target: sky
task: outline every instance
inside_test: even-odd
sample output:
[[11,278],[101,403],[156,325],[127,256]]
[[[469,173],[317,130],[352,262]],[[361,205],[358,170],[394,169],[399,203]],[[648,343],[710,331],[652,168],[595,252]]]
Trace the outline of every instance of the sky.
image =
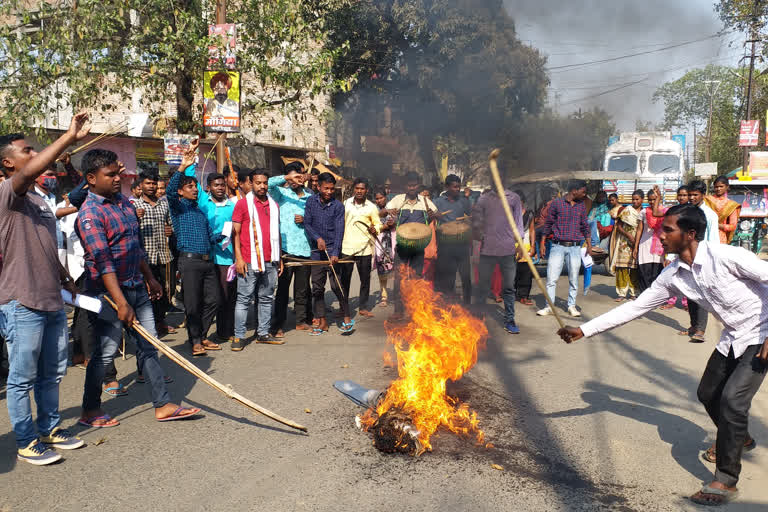
[[[714,9],[714,0],[504,0],[504,4],[515,22],[519,39],[539,49],[547,56],[551,84],[548,102],[562,114],[598,106],[611,113],[619,131],[634,130],[636,120],[659,122],[663,116],[663,105],[653,103],[652,95],[659,86],[682,76],[687,70],[709,64],[736,65],[744,54],[744,35],[735,33],[712,37],[724,29]],[[605,63],[578,66],[573,65],[651,51],[655,52]],[[675,45],[679,46],[661,51],[654,51]]]

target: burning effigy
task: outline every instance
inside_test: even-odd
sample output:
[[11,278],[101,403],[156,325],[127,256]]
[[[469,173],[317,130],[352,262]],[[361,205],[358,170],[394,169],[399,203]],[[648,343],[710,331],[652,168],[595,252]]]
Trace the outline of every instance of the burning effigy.
[[457,381],[476,364],[479,349],[484,348],[488,333],[483,321],[473,316],[462,306],[446,304],[441,295],[433,291],[429,282],[419,279],[405,279],[401,287],[408,323],[386,326],[388,340],[396,351],[398,377],[381,393],[370,391],[359,403],[370,407],[359,417],[358,424],[363,430],[373,435],[373,445],[384,452],[397,452],[419,455],[432,449],[431,438],[440,427],[456,434],[475,438],[478,443],[483,443],[484,433],[479,427],[477,413],[457,399],[446,394],[447,380]]

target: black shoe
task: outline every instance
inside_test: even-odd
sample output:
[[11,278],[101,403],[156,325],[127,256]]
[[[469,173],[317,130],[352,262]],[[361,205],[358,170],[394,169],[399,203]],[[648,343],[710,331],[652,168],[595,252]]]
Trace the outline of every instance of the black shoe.
[[269,335],[258,335],[256,338],[257,342],[261,343],[265,342],[272,341],[272,337]]
[[233,339],[230,345],[232,351],[242,351],[244,347],[244,345],[243,341],[239,338],[233,338]]

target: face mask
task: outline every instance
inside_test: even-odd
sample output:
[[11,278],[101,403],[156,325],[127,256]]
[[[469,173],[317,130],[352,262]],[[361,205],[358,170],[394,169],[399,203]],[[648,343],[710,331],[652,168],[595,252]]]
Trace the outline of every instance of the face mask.
[[48,191],[54,195],[58,190],[58,182],[57,178],[48,176],[49,177],[43,177],[39,183],[39,185],[43,187]]

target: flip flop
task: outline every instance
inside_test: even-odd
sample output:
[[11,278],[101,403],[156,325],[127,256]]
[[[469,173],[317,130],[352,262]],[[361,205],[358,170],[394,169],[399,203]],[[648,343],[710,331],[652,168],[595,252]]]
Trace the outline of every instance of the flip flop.
[[[175,410],[173,414],[165,418],[159,419],[155,418],[159,422],[163,422],[187,419],[197,416],[200,411],[200,408],[187,408],[180,406]],[[195,411],[190,414],[186,414],[180,415],[179,413],[185,410]]]
[[[713,506],[718,506],[726,504],[734,499],[738,496],[739,492],[738,490],[731,491],[729,490],[715,488],[705,485],[699,492],[691,496],[689,499],[695,503],[702,505]],[[722,501],[718,502],[710,501],[698,496],[698,494],[722,497]]]
[[324,334],[325,331],[324,330],[319,328],[320,327],[313,327],[311,333],[310,331],[309,335],[314,336],[319,336],[323,334]]
[[123,385],[119,384],[117,387],[113,386],[103,389],[103,392],[108,395],[113,397],[124,396],[128,394],[128,391],[124,389]]
[[[136,383],[140,384],[144,384],[147,380],[142,376],[144,375],[137,376]],[[173,378],[169,376],[165,375],[167,376],[164,376],[164,382],[167,384],[174,382]]]
[[688,340],[692,343],[703,343],[705,342],[705,338],[703,334],[694,334],[690,336],[690,340]]
[[207,352],[202,344],[201,343],[201,347],[203,347],[201,350],[195,350],[194,345],[192,348],[192,355],[195,356],[202,356],[206,355]]
[[[716,463],[716,450],[713,444],[707,450],[702,453],[702,458],[706,461],[712,463]],[[753,450],[756,446],[756,442],[754,438],[750,438],[744,445],[743,452],[747,452]]]
[[220,346],[220,345],[217,344],[209,341],[210,340],[206,340],[210,342],[208,344],[202,343],[203,348],[207,351],[217,351],[222,350]]
[[340,329],[343,335],[344,334],[351,334],[354,330],[354,329],[355,322],[353,318],[349,323],[342,322]]
[[[78,421],[80,425],[92,428],[109,428],[118,426],[120,423],[116,420],[105,414],[105,415],[89,418],[85,418],[81,417]],[[92,422],[103,420],[107,422],[106,424],[101,424],[97,425]]]

